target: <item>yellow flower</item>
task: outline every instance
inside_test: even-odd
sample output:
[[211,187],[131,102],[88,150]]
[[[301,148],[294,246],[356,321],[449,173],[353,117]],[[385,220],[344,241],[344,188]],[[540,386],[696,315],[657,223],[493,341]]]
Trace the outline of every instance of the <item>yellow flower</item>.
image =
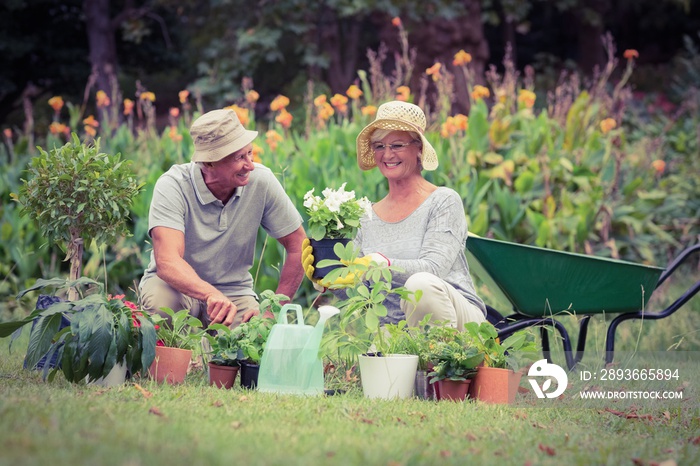
[[319,118],[323,121],[327,121],[329,119],[334,115],[335,111],[331,105],[329,103],[325,102],[319,109],[318,114]]
[[224,108],[234,110],[243,126],[247,126],[250,122],[249,113],[249,109],[240,107],[235,104]]
[[472,60],[472,56],[468,53],[463,50],[461,50],[455,54],[454,57],[453,61],[453,65],[458,66],[465,65],[471,62]]
[[102,90],[98,90],[96,94],[96,104],[98,108],[106,107],[110,105],[111,101],[109,97],[107,96],[106,92]]
[[286,109],[282,108],[277,116],[276,115],[275,121],[276,121],[281,124],[283,128],[288,129],[292,126],[291,125],[293,118],[292,114],[287,111]]
[[254,90],[249,90],[246,94],[246,100],[249,104],[253,104],[257,102],[259,98],[259,93]]
[[146,101],[147,100],[151,102],[155,102],[156,98],[154,93],[152,92],[144,92],[139,95],[140,100]]
[[527,108],[533,108],[536,98],[535,93],[529,90],[525,89],[521,89],[518,96],[517,101],[522,104]]
[[321,94],[314,99],[314,105],[318,107],[322,107],[327,101],[327,97],[325,94]]
[[126,98],[123,102],[124,109],[123,112],[124,115],[130,115],[132,112],[135,104],[134,103],[131,99]]
[[628,60],[631,60],[639,57],[639,54],[637,50],[633,49],[627,49],[622,56]]
[[361,108],[361,111],[362,115],[369,116],[373,116],[375,115],[377,111],[377,107],[372,105],[368,105]]
[[179,91],[178,96],[179,96],[179,100],[181,104],[185,104],[190,94],[191,93],[187,90],[181,90],[183,91]]
[[255,143],[252,144],[253,158],[254,156],[253,161],[258,163],[262,163],[262,160],[260,156],[264,153],[264,151],[262,147]]
[[440,77],[440,75],[441,63],[437,62],[425,71],[428,76],[432,76],[433,81],[438,81]]
[[93,115],[89,115],[88,117],[83,120],[83,124],[87,126],[97,127],[99,126],[99,122],[95,119]]
[[362,97],[363,93],[359,88],[357,85],[353,84],[347,89],[346,94],[349,97],[354,100],[357,100],[361,95]]
[[481,85],[475,85],[471,94],[473,99],[477,100],[490,97],[490,93],[489,89]]
[[410,94],[410,88],[407,86],[399,86],[396,91],[397,93],[396,100],[403,101],[408,101]]
[[659,159],[655,160],[654,160],[651,164],[657,175],[660,175],[664,173],[666,166],[666,165],[665,161]]
[[289,105],[290,101],[287,97],[282,95],[278,95],[271,103],[270,106],[270,110],[275,111],[279,111],[284,109]]
[[616,121],[612,118],[606,118],[600,122],[600,128],[603,134],[606,134],[616,127],[617,125]]
[[169,111],[170,116],[174,118],[178,118],[179,116],[180,111],[179,108],[175,107],[171,107]]
[[391,22],[394,27],[400,27],[402,24],[402,22],[400,18],[398,17],[394,17]]
[[54,96],[48,100],[49,105],[50,105],[55,112],[59,112],[62,108],[64,104],[64,102],[61,96]]
[[178,133],[177,128],[174,124],[169,127],[169,138],[175,142],[179,142],[182,141],[183,137],[182,135]]

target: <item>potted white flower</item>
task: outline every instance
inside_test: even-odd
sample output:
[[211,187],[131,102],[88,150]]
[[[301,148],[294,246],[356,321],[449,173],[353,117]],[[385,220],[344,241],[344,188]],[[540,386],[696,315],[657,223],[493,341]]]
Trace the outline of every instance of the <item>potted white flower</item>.
[[[365,216],[371,216],[372,209],[370,201],[365,197],[357,199],[354,191],[345,191],[346,182],[337,189],[327,188],[322,191],[322,197],[314,195],[314,188],[304,195],[304,205],[309,216],[308,225],[311,244],[315,257],[314,265],[322,260],[327,259],[338,260],[333,250],[337,242],[345,245],[355,237],[361,219]],[[315,267],[314,278],[322,278],[336,267]]]

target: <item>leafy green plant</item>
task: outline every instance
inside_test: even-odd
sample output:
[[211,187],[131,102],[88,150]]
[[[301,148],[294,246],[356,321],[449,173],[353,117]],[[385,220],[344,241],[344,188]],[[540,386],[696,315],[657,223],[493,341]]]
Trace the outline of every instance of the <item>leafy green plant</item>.
[[[29,292],[48,287],[65,288],[92,286],[92,292],[76,300],[56,303],[44,310],[37,309],[24,319],[0,324],[0,338],[12,334],[15,339],[24,325],[33,323],[34,327],[31,333],[25,362],[27,367],[34,368],[44,356],[50,362],[55,355],[60,364],[60,369],[68,381],[79,382],[85,379],[96,380],[109,374],[114,365],[123,361],[131,373],[145,372],[155,357],[156,333],[154,324],[147,314],[138,310],[135,304],[104,294],[102,284],[83,277],[75,282],[62,279],[40,280],[32,287],[20,293],[20,297]],[[44,364],[44,376],[52,380],[59,368]],[[60,328],[63,316],[70,321],[70,325]]]
[[211,331],[216,331],[217,335],[212,335],[208,333],[204,335],[210,343],[210,362],[213,364],[227,366],[239,366],[238,355],[240,347],[240,342],[237,334],[229,327],[219,323],[209,325],[208,329]]
[[158,325],[157,334],[158,340],[165,346],[183,349],[194,350],[200,343],[204,330],[202,329],[203,325],[200,319],[190,315],[189,310],[184,309],[176,312],[169,308],[161,308],[160,311],[167,315],[167,318],[157,314],[152,315],[153,322]]
[[[28,170],[28,179],[24,181],[17,194],[12,194],[13,199],[22,205],[21,213],[35,219],[44,235],[57,243],[66,253],[66,260],[70,261],[70,280],[77,280],[82,274],[82,260],[84,245],[93,242],[112,244],[120,237],[130,235],[128,221],[131,203],[142,187],[129,168],[129,162],[121,160],[120,154],[112,155],[99,152],[99,139],[93,144],[82,143],[74,132],[70,142],[49,152],[39,148],[40,155],[31,160]],[[74,289],[68,299],[74,299],[77,293]]]
[[465,331],[471,338],[471,343],[483,356],[484,364],[489,367],[500,368],[507,368],[517,371],[521,365],[522,360],[534,354],[537,350],[532,333],[528,330],[523,330],[516,332],[501,342],[498,337],[498,333],[495,327],[487,321],[480,324],[474,322],[470,322],[465,325]]
[[238,360],[245,361],[255,364],[260,364],[268,336],[275,322],[273,319],[267,318],[258,315],[252,317],[249,321],[241,324],[237,327],[233,329],[233,338],[238,344],[239,348],[238,355]]
[[476,373],[476,368],[484,361],[484,355],[475,347],[468,344],[458,337],[450,341],[442,341],[435,343],[430,353],[430,359],[433,365],[433,369],[429,374],[431,383],[441,380],[466,380],[472,378]]
[[371,202],[365,197],[356,200],[355,191],[345,191],[345,182],[336,190],[329,188],[323,190],[323,198],[313,195],[314,188],[304,195],[304,205],[309,216],[308,223],[310,235],[313,239],[318,240],[325,238],[337,239],[346,238],[350,239],[354,238],[361,219],[364,215],[371,214]]

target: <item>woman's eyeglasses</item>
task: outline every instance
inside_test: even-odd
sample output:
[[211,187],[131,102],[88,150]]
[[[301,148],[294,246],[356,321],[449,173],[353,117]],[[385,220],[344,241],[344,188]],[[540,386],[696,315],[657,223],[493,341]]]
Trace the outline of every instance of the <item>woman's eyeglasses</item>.
[[371,146],[375,154],[383,153],[387,148],[390,148],[392,152],[397,153],[404,151],[406,147],[416,142],[415,140],[410,142],[404,143],[398,143],[390,144],[376,143]]

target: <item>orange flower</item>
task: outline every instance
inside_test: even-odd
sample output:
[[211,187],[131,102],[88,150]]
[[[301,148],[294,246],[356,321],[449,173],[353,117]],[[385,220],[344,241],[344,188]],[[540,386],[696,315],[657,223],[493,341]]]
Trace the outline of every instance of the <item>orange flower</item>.
[[283,128],[288,129],[292,126],[291,125],[293,118],[292,114],[287,111],[286,109],[282,108],[277,116],[276,115],[275,121],[276,121],[281,124]]
[[171,107],[169,111],[170,116],[174,118],[178,118],[180,113],[180,112],[179,108],[175,107]]
[[472,60],[472,56],[468,53],[463,50],[461,50],[455,54],[454,57],[453,61],[453,65],[458,66],[465,65],[471,62]]
[[651,164],[657,175],[660,175],[664,173],[666,166],[666,165],[665,161],[659,159],[655,160],[654,160]]
[[377,107],[372,105],[368,105],[361,108],[361,111],[362,115],[369,116],[373,116],[375,115],[377,111]]
[[432,76],[433,81],[435,81],[439,80],[440,76],[441,63],[437,62],[432,66],[425,71],[428,76]]
[[391,22],[394,27],[401,27],[402,23],[400,17],[395,17],[393,18],[392,18]]
[[178,133],[177,128],[174,124],[169,127],[169,138],[175,142],[179,142],[182,141],[183,137],[182,135]]
[[9,128],[5,128],[3,131],[5,138],[10,139],[12,138],[12,130]]
[[258,101],[259,97],[259,93],[254,90],[249,90],[246,94],[245,96],[246,100],[250,105],[254,104]]
[[266,142],[267,144],[273,151],[276,150],[277,146],[278,143],[283,141],[283,137],[278,133],[274,130],[268,130],[266,133]]
[[340,111],[342,111],[341,109],[345,107],[348,102],[348,98],[346,96],[339,94],[336,93],[330,100],[331,105]]
[[525,89],[521,89],[518,96],[517,101],[522,104],[527,108],[533,108],[536,98],[535,93],[529,90]]
[[185,104],[190,94],[191,93],[187,90],[181,90],[183,91],[179,91],[178,96],[179,96],[179,100],[181,104]]
[[600,128],[603,134],[606,134],[616,127],[617,125],[616,121],[612,118],[606,118],[600,122]]
[[91,126],[87,125],[84,127],[85,133],[93,137],[96,135],[96,129]]
[[487,98],[491,95],[489,89],[481,85],[475,85],[474,87],[471,95],[474,100],[478,100],[480,99]]
[[282,95],[278,95],[271,103],[270,106],[270,110],[275,111],[283,110],[284,109],[289,105],[290,101],[287,97]]
[[52,108],[55,112],[59,112],[62,108],[64,106],[64,102],[61,96],[54,96],[48,100],[48,103]]
[[124,115],[131,115],[132,112],[135,104],[134,103],[131,99],[126,98],[123,102],[124,109],[123,112]]
[[347,89],[346,94],[349,97],[354,100],[357,100],[361,95],[362,97],[363,93],[359,88],[357,85],[353,84]]
[[468,118],[466,115],[462,114],[458,114],[453,117],[455,123],[459,130],[466,131],[468,127]]
[[410,94],[410,88],[407,86],[399,86],[396,91],[397,93],[396,100],[403,101],[408,101]]
[[87,126],[91,126],[96,128],[99,127],[99,122],[95,119],[93,115],[89,115],[88,117],[83,120],[83,124]]
[[327,121],[328,120],[334,115],[335,111],[333,108],[330,104],[326,102],[321,106],[319,108],[318,114],[319,118],[323,121]]
[[316,107],[322,107],[327,101],[327,97],[325,94],[321,94],[315,98],[313,102]]
[[107,96],[106,92],[102,90],[98,90],[96,94],[96,104],[98,108],[106,107],[110,105],[111,101],[109,97]]
[[152,92],[144,92],[140,94],[140,99],[145,101],[147,100],[151,102],[155,102],[156,98],[154,93]]
[[250,122],[249,111],[247,108],[243,108],[238,106],[235,104],[224,108],[234,110],[243,126],[247,126]]
[[447,117],[446,121],[441,125],[441,129],[440,133],[442,137],[449,137],[455,135],[459,131],[465,131],[468,126],[468,116],[461,114],[456,115]]
[[69,128],[65,125],[61,123],[57,122],[53,122],[49,127],[50,132],[55,135],[62,134],[69,134]]
[[627,60],[631,60],[639,57],[639,54],[637,50],[633,49],[628,49],[624,51],[623,57],[627,59]]
[[262,147],[255,143],[253,143],[252,146],[253,157],[253,161],[257,163],[262,163],[262,160],[260,156],[264,153],[264,151]]

